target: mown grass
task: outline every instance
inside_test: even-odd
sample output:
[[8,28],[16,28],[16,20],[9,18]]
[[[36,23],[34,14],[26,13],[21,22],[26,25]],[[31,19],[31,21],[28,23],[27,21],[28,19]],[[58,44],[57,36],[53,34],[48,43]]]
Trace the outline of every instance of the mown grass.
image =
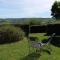
[[[28,41],[25,37],[24,40],[17,42],[9,44],[6,44],[0,45],[0,60],[60,60],[60,48],[55,46],[51,45],[52,50],[50,55],[46,52],[42,52],[40,57],[40,55],[37,55],[37,57],[35,53],[31,53],[30,55],[29,50],[29,46]],[[39,40],[47,39],[47,36],[42,36],[45,34],[41,34],[37,33],[39,34],[30,34],[30,36],[35,36],[39,38]],[[31,56],[33,55],[36,57]]]
[[23,40],[15,43],[8,44],[0,45],[0,60],[21,60],[21,58],[28,54],[28,44],[26,39]]

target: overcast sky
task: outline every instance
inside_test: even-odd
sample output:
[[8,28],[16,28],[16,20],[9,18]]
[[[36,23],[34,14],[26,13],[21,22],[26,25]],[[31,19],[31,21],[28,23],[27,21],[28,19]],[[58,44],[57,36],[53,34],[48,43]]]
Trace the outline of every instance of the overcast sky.
[[30,18],[34,17],[37,18],[41,17],[45,18],[48,17],[52,17],[50,16],[51,12],[50,10],[52,5],[54,1],[55,0],[0,0],[0,18]]

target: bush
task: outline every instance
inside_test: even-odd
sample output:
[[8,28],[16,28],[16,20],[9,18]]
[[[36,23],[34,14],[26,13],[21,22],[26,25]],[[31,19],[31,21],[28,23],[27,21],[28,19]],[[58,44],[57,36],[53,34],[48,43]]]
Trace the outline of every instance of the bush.
[[35,20],[30,20],[29,23],[29,25],[41,25],[41,21]]
[[16,27],[9,25],[11,26],[7,25],[9,26],[5,25],[1,25],[3,26],[0,26],[0,43],[6,43],[18,41],[23,39],[24,35],[24,33],[21,28]]

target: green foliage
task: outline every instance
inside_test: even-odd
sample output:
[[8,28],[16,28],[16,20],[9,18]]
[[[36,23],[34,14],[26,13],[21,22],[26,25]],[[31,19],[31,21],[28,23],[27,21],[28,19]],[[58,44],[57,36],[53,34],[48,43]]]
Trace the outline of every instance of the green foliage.
[[51,10],[52,14],[51,15],[57,19],[60,19],[60,2],[55,1],[53,5],[52,4],[52,9]]
[[0,27],[0,43],[6,43],[18,41],[23,39],[24,35],[23,31],[19,28],[15,27],[11,25],[6,26],[8,25],[3,25],[1,26]]
[[[45,51],[40,52],[41,54],[41,55],[34,53],[36,54],[32,53],[34,51],[35,53],[34,48],[31,48],[30,46],[30,52],[29,50],[29,46],[28,41],[25,37],[23,41],[22,39],[21,43],[20,41],[15,43],[9,44],[0,45],[0,60],[60,60],[60,47],[56,47],[52,45],[51,44],[52,52],[51,50],[51,55],[50,55]],[[44,38],[45,36],[43,35],[46,35],[41,33],[39,36],[39,34],[34,34],[36,33],[32,34],[35,36],[35,35],[39,38],[38,39],[42,40],[40,39],[46,39]],[[47,50],[47,49],[46,48],[46,50]]]
[[41,21],[35,20],[30,20],[29,24],[32,25],[40,25],[41,23]]

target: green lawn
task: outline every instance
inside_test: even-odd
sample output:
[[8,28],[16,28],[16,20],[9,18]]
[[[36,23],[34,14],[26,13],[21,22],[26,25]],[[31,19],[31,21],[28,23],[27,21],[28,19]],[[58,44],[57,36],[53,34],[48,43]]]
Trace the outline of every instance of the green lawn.
[[[52,46],[54,45],[51,46],[52,50],[51,55],[50,55],[46,52],[42,52],[40,57],[40,55],[38,55],[34,54],[36,53],[31,53],[30,55],[29,51],[29,47],[27,38],[24,38],[24,40],[13,43],[9,44],[6,44],[0,45],[0,60],[60,60],[60,48],[58,47]],[[39,40],[47,39],[47,36],[42,36],[45,34],[40,34],[36,33],[38,34],[30,34],[30,36],[35,36],[39,38]],[[35,57],[31,56],[34,55],[35,55]]]

